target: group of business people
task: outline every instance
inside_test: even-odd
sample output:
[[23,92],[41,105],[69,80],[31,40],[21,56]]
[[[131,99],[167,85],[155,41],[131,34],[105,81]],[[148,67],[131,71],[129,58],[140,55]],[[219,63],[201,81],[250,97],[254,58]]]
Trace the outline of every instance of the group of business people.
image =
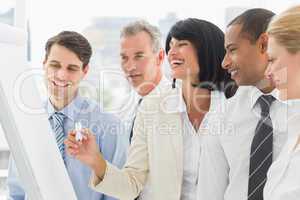
[[[91,49],[85,38],[76,32],[63,32],[47,41],[44,65],[50,100],[47,104],[49,120],[78,199],[108,199],[133,200],[137,198],[144,200],[239,200],[243,199],[256,200],[295,200],[300,198],[300,176],[297,170],[300,165],[299,151],[300,115],[300,78],[300,6],[296,6],[276,15],[267,9],[249,9],[235,18],[228,24],[225,34],[215,25],[207,21],[193,18],[182,20],[173,25],[168,34],[164,51],[160,44],[160,34],[157,28],[144,21],[133,22],[122,29],[120,47],[121,65],[126,77],[142,99],[137,105],[137,114],[133,118],[133,130],[131,135],[124,133],[120,120],[109,114],[101,112],[99,106],[90,100],[81,98],[78,94],[78,85],[87,73]],[[11,161],[9,179],[10,199],[24,199],[13,161]],[[174,81],[170,82],[162,75],[161,66],[166,53]],[[77,141],[73,123],[84,118],[83,140]],[[100,124],[112,127],[105,129]]]

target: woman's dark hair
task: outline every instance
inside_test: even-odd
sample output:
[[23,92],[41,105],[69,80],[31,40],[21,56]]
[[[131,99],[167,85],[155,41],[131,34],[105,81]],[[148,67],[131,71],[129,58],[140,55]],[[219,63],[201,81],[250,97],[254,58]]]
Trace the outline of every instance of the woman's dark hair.
[[178,21],[171,29],[167,36],[165,49],[167,54],[170,49],[170,42],[172,38],[179,40],[187,40],[193,44],[197,52],[198,59],[200,71],[198,77],[200,81],[200,85],[195,86],[211,90],[216,90],[223,91],[227,97],[233,96],[236,90],[236,85],[234,81],[230,78],[230,74],[224,69],[221,66],[225,54],[224,41],[224,33],[215,25],[207,21],[194,18],[189,18],[184,20]]

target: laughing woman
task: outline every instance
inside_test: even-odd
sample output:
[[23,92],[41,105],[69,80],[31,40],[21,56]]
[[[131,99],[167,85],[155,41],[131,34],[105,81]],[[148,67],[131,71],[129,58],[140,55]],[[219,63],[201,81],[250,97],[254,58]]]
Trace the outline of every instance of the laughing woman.
[[275,17],[271,22],[268,29],[269,39],[268,51],[269,57],[269,66],[267,72],[267,76],[275,83],[276,87],[279,91],[280,97],[287,106],[288,110],[288,139],[278,159],[273,164],[269,170],[267,181],[264,191],[264,200],[300,200],[300,137],[299,139],[300,131],[300,57],[300,5],[287,10]]
[[90,167],[94,172],[91,182],[91,187],[95,190],[113,196],[122,200],[131,200],[140,195],[140,199],[157,200],[195,200],[199,165],[199,155],[201,151],[201,135],[206,134],[211,121],[218,113],[225,98],[224,89],[227,96],[231,95],[231,83],[230,75],[220,66],[225,53],[224,46],[224,34],[218,27],[211,23],[203,20],[189,18],[178,22],[171,29],[166,40],[166,51],[171,68],[172,77],[177,80],[177,87],[170,87],[160,91],[154,91],[143,100],[136,118],[134,129],[134,134],[125,167],[120,170],[104,160],[101,154],[95,147],[95,143],[93,135],[88,131],[82,143],[75,142],[74,133],[70,133],[65,143],[69,153]]

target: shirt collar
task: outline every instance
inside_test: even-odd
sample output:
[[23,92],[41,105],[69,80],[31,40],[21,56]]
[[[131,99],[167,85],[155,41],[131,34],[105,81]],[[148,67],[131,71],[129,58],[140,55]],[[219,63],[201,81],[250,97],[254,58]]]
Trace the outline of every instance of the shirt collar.
[[291,106],[298,106],[300,103],[300,99],[291,99],[283,100],[279,99],[280,102],[286,105]]
[[182,98],[181,91],[181,87],[177,85],[176,86],[175,88],[172,88],[172,82],[164,76],[162,76],[162,78],[157,87],[150,93],[155,93],[159,95],[164,94],[168,94],[165,96],[163,95],[163,100],[162,98],[161,106],[162,110],[166,113],[174,113],[183,112],[187,109],[186,108],[185,104]]
[[182,88],[179,88],[179,93],[177,98],[178,100],[177,112],[181,112],[182,113],[187,111],[187,110],[186,106],[187,107],[183,97]]
[[163,75],[161,79],[154,89],[151,91],[150,92],[150,93],[145,96],[144,97],[140,95],[134,90],[135,92],[135,101],[138,102],[143,100],[140,100],[147,96],[152,95],[159,94],[166,89],[168,89],[168,87],[171,87],[170,81]]
[[166,89],[170,87],[171,89],[171,84],[169,80],[164,76],[163,75],[159,83],[158,84],[149,94],[156,93],[156,94],[160,94],[161,91],[165,91],[163,90]]
[[248,86],[252,88],[251,89],[249,93],[248,92],[248,97],[250,100],[251,109],[252,108],[254,108],[259,97],[263,95],[271,95],[277,100],[279,100],[279,93],[277,89],[272,90],[270,93],[264,93],[256,87],[254,86]]
[[299,113],[300,109],[300,99],[289,99],[287,100],[280,100],[281,103],[287,107],[287,111],[289,118],[294,118],[292,117],[297,116],[298,121],[299,121],[300,111]]
[[182,86],[182,82],[179,78],[176,82],[175,88],[172,88],[171,97],[168,101],[167,104],[170,108],[170,110],[176,113],[182,113],[187,111],[186,104],[183,97]]
[[52,104],[49,97],[46,103],[46,107],[47,111],[49,117],[53,115],[56,112],[60,112],[70,119],[70,120],[75,121],[78,115],[84,107],[88,106],[86,101],[81,97],[78,94],[69,104],[62,109],[60,110],[56,110]]
[[[182,113],[187,111],[186,104],[183,97],[182,91],[181,84],[178,84],[176,88],[173,88],[168,98],[167,97],[164,106],[168,112],[169,113]],[[222,106],[221,105],[222,100],[225,100],[225,97],[222,92],[216,91],[211,91],[211,102],[209,110],[219,110],[218,106]]]

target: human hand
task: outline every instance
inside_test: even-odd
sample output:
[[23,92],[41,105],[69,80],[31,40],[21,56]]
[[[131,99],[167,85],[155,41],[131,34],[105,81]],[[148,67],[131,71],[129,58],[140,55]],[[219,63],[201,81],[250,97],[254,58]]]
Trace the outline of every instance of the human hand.
[[66,140],[64,142],[66,151],[69,155],[73,156],[77,159],[91,168],[96,172],[97,170],[100,175],[101,175],[103,170],[105,173],[105,169],[102,169],[104,165],[106,166],[105,161],[102,156],[97,145],[95,135],[91,133],[88,129],[82,129],[82,140],[78,141],[76,139],[76,130],[74,130],[70,131],[68,135]]

